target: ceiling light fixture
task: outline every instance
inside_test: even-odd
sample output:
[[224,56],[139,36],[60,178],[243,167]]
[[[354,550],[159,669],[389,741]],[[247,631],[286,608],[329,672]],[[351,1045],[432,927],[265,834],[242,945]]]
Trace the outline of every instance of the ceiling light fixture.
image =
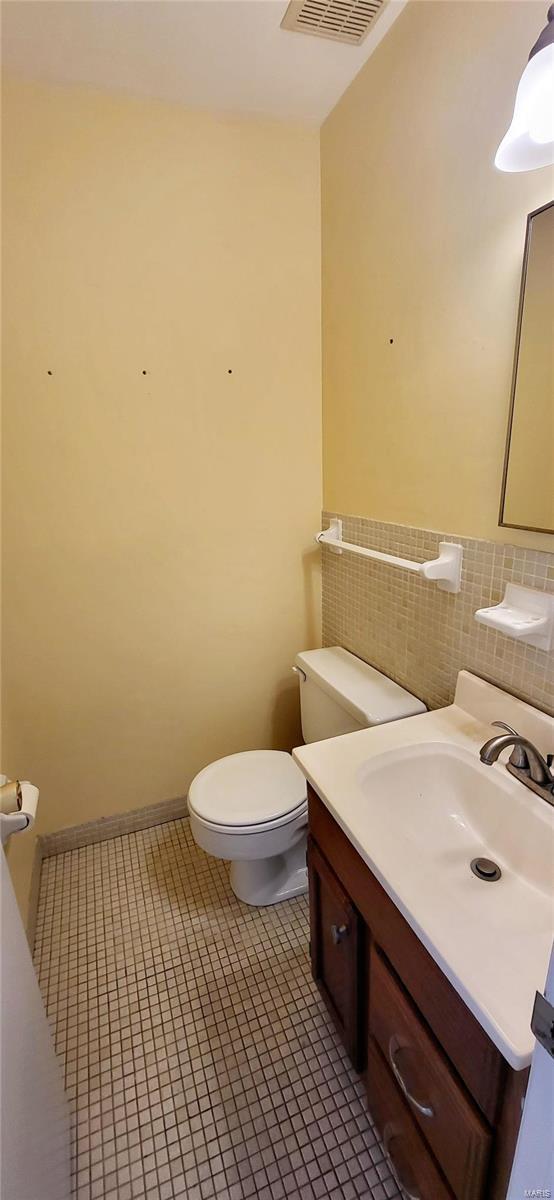
[[554,2],[548,10],[547,23],[531,50],[528,62],[523,72],[517,91],[512,122],[497,150],[495,164],[498,169],[508,172],[522,172],[554,164]]

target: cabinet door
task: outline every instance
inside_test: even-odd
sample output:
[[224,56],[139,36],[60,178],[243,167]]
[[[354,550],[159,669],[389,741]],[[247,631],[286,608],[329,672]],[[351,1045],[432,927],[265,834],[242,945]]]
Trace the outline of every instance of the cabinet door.
[[364,931],[360,916],[312,838],[308,838],[308,862],[310,905],[310,929],[312,974],[333,1017],[354,1067],[358,1070],[363,1070],[365,1056],[363,1043],[365,991],[364,948]]

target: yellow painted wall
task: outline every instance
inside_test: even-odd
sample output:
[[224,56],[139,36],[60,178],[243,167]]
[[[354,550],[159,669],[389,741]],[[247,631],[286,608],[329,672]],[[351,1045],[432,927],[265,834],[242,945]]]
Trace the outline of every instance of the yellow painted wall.
[[527,213],[552,198],[554,175],[549,169],[514,175],[501,174],[492,165],[497,146],[510,121],[518,81],[531,46],[544,24],[546,9],[542,2],[474,3],[468,0],[411,1],[324,125],[322,132],[324,499],[329,510],[553,549],[552,536],[514,532],[497,526],[520,281]]
[[[41,789],[39,831],[44,832],[184,794],[193,775],[214,757],[249,748],[290,746],[299,740],[297,688],[289,667],[297,649],[318,643],[318,555],[310,540],[319,526],[321,457],[319,131],[288,123],[218,118],[172,106],[79,90],[13,83],[6,88],[4,116],[4,771],[32,779]],[[24,906],[33,846],[22,834],[9,853],[20,898]]]

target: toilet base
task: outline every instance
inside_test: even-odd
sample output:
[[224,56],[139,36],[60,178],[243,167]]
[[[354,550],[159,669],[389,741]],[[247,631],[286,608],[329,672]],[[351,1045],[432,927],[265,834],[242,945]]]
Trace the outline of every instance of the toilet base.
[[291,848],[283,853],[269,858],[252,860],[236,860],[231,862],[230,877],[231,888],[239,900],[254,906],[267,906],[306,893],[308,889],[308,879],[306,863],[306,837],[304,836]]

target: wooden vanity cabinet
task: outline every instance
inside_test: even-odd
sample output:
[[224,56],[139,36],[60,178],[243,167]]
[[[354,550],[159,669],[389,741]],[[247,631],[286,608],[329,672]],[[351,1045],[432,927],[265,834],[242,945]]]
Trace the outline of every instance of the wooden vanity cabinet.
[[310,891],[310,940],[312,972],[356,1069],[365,1073],[368,1104],[404,1192],[422,1200],[505,1200],[528,1073],[512,1071],[313,790],[309,788],[308,868]]

